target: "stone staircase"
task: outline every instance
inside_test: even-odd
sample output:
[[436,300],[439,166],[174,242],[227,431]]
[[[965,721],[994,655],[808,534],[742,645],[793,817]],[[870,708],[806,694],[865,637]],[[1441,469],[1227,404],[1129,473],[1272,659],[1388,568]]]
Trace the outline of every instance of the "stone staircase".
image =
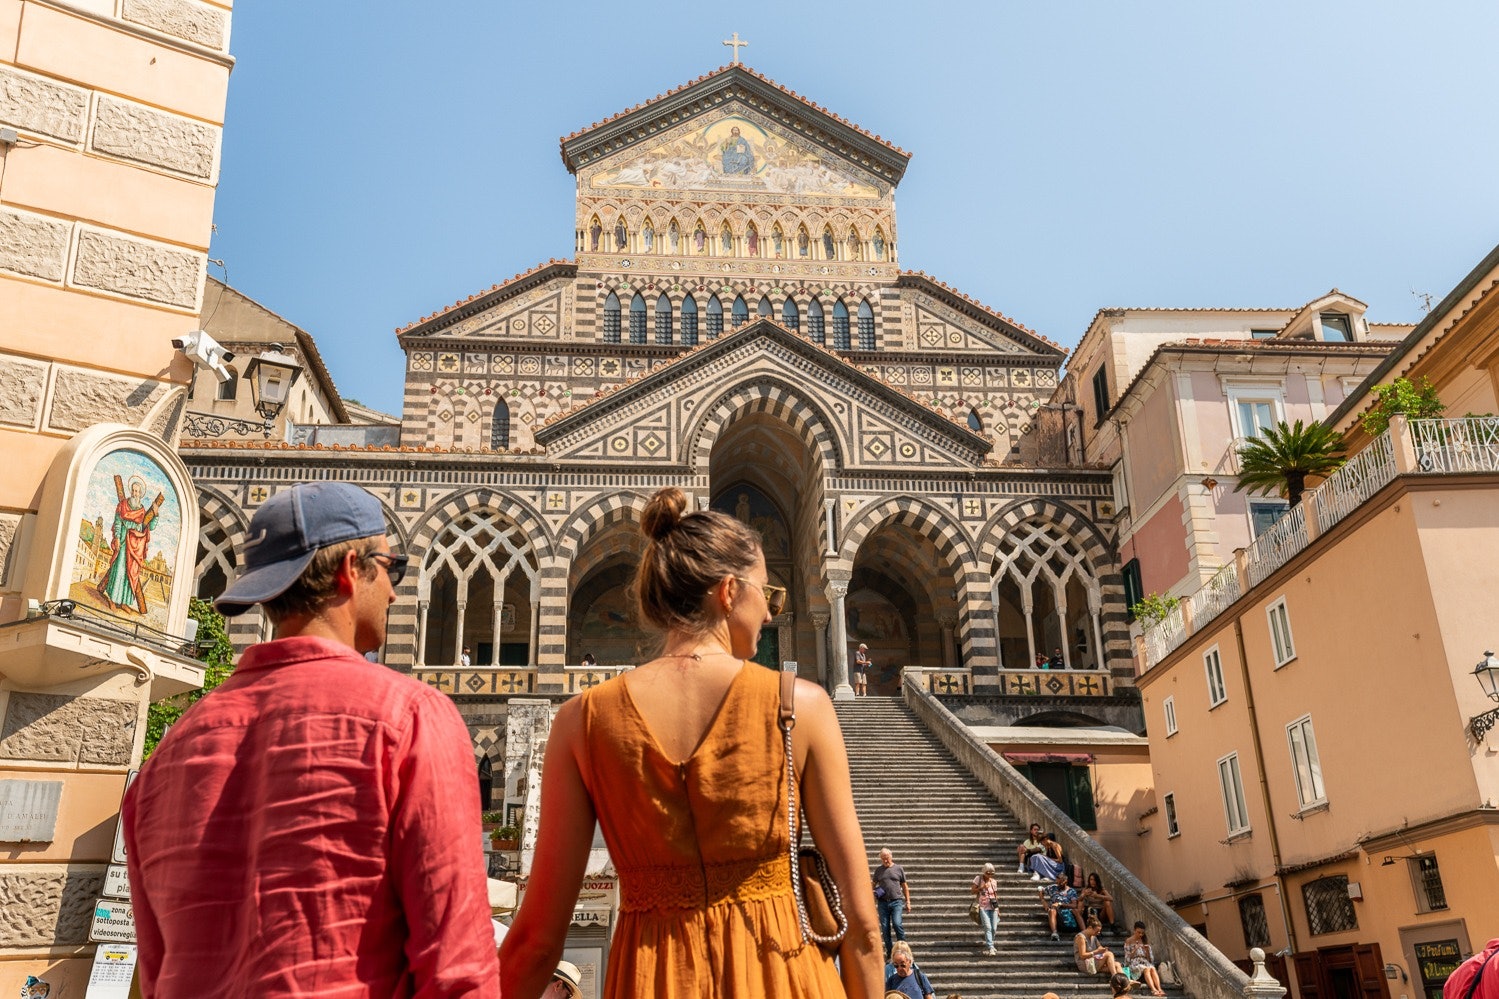
[[[939,999],[958,993],[965,999],[1037,999],[1048,990],[1065,999],[1075,996],[1106,998],[1111,995],[1105,978],[1080,975],[1072,962],[1072,934],[1062,932],[1060,941],[1052,942],[1029,874],[1017,874],[1015,850],[1026,831],[921,725],[899,697],[868,697],[835,704],[849,753],[855,802],[873,869],[880,849],[888,847],[907,872],[914,911],[905,915],[906,937]],[[986,861],[994,863],[999,878],[1001,915],[996,934],[997,957],[984,956],[982,928],[969,919],[970,883]],[[1106,932],[1102,941],[1120,955],[1122,939]]]

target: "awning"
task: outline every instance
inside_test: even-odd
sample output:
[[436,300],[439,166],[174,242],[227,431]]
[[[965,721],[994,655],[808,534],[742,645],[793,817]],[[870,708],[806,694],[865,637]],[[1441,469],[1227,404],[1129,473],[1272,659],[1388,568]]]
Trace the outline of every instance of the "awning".
[[1070,763],[1089,764],[1093,763],[1095,758],[1093,754],[1085,753],[1011,753],[1007,752],[1002,754],[1007,761],[1013,764],[1022,763]]

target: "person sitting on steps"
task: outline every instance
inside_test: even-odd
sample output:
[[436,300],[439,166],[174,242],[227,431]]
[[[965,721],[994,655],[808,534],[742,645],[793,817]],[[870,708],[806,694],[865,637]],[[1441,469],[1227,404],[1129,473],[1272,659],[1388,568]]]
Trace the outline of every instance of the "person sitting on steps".
[[1042,903],[1047,913],[1051,939],[1055,941],[1059,939],[1059,926],[1073,932],[1082,925],[1079,913],[1078,891],[1068,884],[1066,874],[1058,874],[1053,884],[1047,886],[1040,891]]
[[1032,823],[1029,828],[1028,836],[1017,848],[1018,865],[1017,873],[1024,874],[1028,872],[1027,861],[1032,856],[1044,852],[1044,843],[1040,825],[1036,823]]
[[1118,973],[1121,969],[1113,953],[1101,944],[1099,937],[1102,927],[1100,921],[1095,917],[1089,917],[1084,928],[1077,933],[1074,939],[1074,953],[1075,963],[1079,971],[1085,974],[1095,974],[1109,976]]

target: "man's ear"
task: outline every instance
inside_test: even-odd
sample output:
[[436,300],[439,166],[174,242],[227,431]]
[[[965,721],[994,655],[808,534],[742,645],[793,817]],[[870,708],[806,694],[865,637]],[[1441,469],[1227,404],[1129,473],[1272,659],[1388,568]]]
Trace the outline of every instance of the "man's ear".
[[351,549],[342,555],[335,577],[335,581],[340,595],[351,595],[354,589],[355,581],[359,576],[363,559],[357,550]]

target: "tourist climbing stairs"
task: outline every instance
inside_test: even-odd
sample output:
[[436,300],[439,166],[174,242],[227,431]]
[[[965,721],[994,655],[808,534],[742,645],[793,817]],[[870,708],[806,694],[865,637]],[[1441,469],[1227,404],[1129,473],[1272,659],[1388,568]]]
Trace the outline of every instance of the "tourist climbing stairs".
[[[1072,933],[1062,932],[1060,941],[1052,942],[1031,875],[1016,873],[1016,848],[1026,835],[1013,816],[921,725],[899,697],[868,697],[835,704],[849,753],[855,802],[873,869],[881,848],[889,848],[908,875],[913,911],[905,916],[906,937],[939,999],[957,993],[967,999],[1039,999],[1046,992],[1106,999],[1111,994],[1104,977],[1079,974],[1072,960]],[[985,956],[982,929],[969,918],[970,884],[986,861],[994,863],[999,881],[1001,915],[996,936],[997,957]],[[1122,938],[1105,933],[1103,943],[1122,954]]]

